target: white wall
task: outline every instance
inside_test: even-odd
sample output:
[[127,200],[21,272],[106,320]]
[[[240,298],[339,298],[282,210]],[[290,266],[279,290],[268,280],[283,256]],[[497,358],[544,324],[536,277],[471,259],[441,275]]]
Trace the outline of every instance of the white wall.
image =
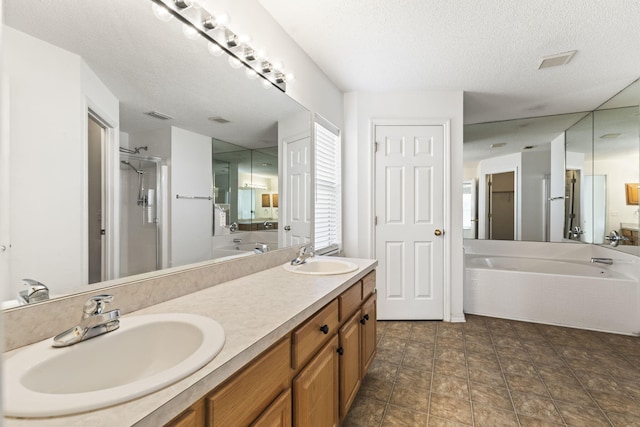
[[370,258],[374,256],[373,226],[373,185],[374,187],[372,124],[372,119],[389,119],[402,118],[407,119],[428,118],[449,119],[451,123],[451,147],[449,171],[451,182],[450,203],[445,202],[445,214],[451,226],[451,230],[445,230],[450,241],[449,254],[453,261],[449,278],[452,287],[444,292],[450,292],[451,305],[445,308],[445,320],[463,320],[462,305],[462,291],[463,273],[459,262],[462,258],[462,193],[463,169],[462,164],[463,120],[463,95],[462,91],[442,92],[413,91],[386,93],[354,92],[345,94],[345,125],[343,135],[343,229],[345,234],[344,251],[347,257]]
[[206,136],[175,127],[171,127],[171,181],[172,185],[170,201],[171,205],[171,266],[178,266],[211,259],[212,251],[213,201],[205,200],[176,199],[176,195],[204,197],[213,196],[212,173],[212,147],[211,138]]
[[564,132],[550,142],[551,159],[550,157],[550,170],[551,178],[550,193],[549,197],[554,199],[550,201],[550,230],[549,237],[551,242],[559,242],[563,241],[564,229],[565,191],[565,134]]
[[520,200],[519,216],[520,236],[520,240],[545,241],[546,237],[545,226],[545,217],[546,213],[545,208],[548,201],[544,200],[544,182],[545,176],[550,174],[550,153],[546,151],[542,152],[522,152],[521,171]]
[[118,126],[118,102],[78,56],[5,26],[3,30],[3,73],[9,87],[9,123],[11,212],[10,217],[11,240],[10,261],[11,266],[10,283],[2,287],[5,291],[2,299],[12,299],[20,288],[20,278],[34,278],[61,292],[87,282],[86,251],[86,175],[87,107],[92,108],[111,120],[114,127]]

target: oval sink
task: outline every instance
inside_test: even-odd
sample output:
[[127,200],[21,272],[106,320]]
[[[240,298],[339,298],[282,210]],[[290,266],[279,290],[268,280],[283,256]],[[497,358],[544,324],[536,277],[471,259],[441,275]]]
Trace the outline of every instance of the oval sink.
[[283,268],[288,271],[299,274],[312,275],[331,275],[342,274],[355,271],[359,268],[356,264],[343,260],[332,258],[308,258],[304,264],[295,266],[288,263],[284,264]]
[[43,341],[17,353],[3,362],[4,416],[21,417],[44,417],[65,415],[97,409],[131,400],[163,388],[191,374],[212,360],[223,347],[225,340],[224,330],[218,322],[204,316],[167,313],[122,318],[120,328],[114,331],[65,348],[53,348],[51,339]]

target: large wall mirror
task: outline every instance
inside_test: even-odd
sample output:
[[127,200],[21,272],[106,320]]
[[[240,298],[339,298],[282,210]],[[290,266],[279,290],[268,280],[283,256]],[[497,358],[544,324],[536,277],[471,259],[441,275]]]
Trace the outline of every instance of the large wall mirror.
[[594,111],[480,124],[466,125],[464,133],[464,166],[465,174],[463,227],[465,238],[554,242],[579,242],[610,245],[631,253],[639,254],[638,229],[640,218],[636,196],[640,179],[640,81],[636,81]]
[[210,55],[206,40],[186,38],[180,21],[161,22],[153,13],[151,0],[137,0],[44,2],[37,0],[5,0],[3,5],[2,156],[3,179],[0,185],[0,245],[5,246],[0,267],[1,300],[13,306],[26,278],[47,284],[52,296],[83,290],[81,286],[208,260],[250,255],[288,245],[280,224],[288,202],[279,165],[279,146],[293,135],[310,134],[311,114],[284,93],[230,66],[226,56]]

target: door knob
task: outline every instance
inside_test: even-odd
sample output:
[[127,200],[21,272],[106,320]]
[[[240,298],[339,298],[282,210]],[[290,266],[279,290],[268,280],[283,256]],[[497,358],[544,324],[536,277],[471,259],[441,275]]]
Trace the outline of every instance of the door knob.
[[291,229],[292,228],[288,225],[284,227],[285,232],[286,231],[290,231]]
[[434,232],[434,233],[436,236],[440,236],[444,234],[444,231],[440,230],[441,229],[436,229]]

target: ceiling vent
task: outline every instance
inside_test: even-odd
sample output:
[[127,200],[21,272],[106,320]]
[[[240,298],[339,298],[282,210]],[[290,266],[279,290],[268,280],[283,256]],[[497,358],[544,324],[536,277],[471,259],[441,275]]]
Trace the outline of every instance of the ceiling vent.
[[175,118],[173,117],[168,115],[157,111],[151,111],[149,112],[143,113],[151,117],[162,120],[171,120]]
[[529,146],[525,146],[521,148],[524,150],[530,150],[534,148],[534,146],[530,145]]
[[208,120],[214,122],[222,124],[230,123],[230,120],[228,120],[220,116],[212,116],[214,117],[209,117]]
[[570,61],[577,51],[576,50],[543,57],[539,65],[538,69],[548,68],[557,66],[566,65]]
[[506,146],[506,143],[494,143],[490,145],[490,148],[494,149],[496,148],[500,148]]

